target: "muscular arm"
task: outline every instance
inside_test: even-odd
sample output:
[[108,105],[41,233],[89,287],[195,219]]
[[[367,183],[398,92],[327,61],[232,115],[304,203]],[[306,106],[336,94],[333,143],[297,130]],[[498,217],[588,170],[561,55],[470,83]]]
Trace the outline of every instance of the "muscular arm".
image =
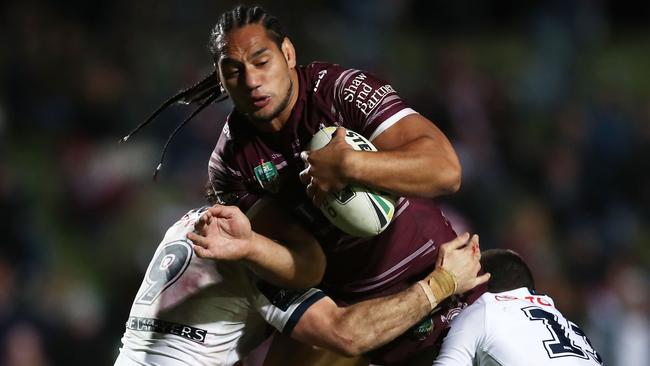
[[392,127],[385,131],[372,141],[379,151],[375,153],[363,152],[352,152],[344,161],[344,174],[348,176],[351,181],[365,184],[402,195],[413,195],[425,197],[434,197],[447,194],[454,193],[460,188],[461,180],[461,168],[459,160],[447,137],[430,121],[419,114],[412,114],[403,118]]
[[219,260],[243,260],[257,276],[277,286],[289,288],[304,288],[317,285],[321,280],[325,269],[326,259],[316,239],[269,200],[262,199],[248,211],[246,217],[237,207],[216,205],[210,208],[196,224],[195,233],[189,233],[188,237],[195,245],[195,251],[199,257]]
[[302,342],[326,348],[347,356],[359,355],[387,343],[401,334],[430,312],[431,308],[426,296],[420,286],[414,285],[406,290],[394,295],[366,301],[347,307],[340,308],[329,298],[322,299],[310,307],[308,311],[298,323],[292,333],[292,337]]
[[262,199],[258,204],[252,207],[247,213],[253,228],[260,238],[260,241],[256,247],[255,254],[248,260],[249,266],[257,276],[266,280],[278,286],[293,288],[304,288],[316,286],[321,281],[325,271],[326,259],[318,240],[285,212],[274,204],[272,199]]
[[[424,283],[434,284],[440,287],[432,286],[435,298],[433,303],[422,287],[418,282],[405,290],[393,295],[365,301],[343,308],[339,307],[329,298],[322,299],[310,307],[299,321],[291,334],[292,337],[303,342],[323,347],[348,356],[358,355],[385,344],[400,335],[428,314],[440,302],[452,294],[464,292],[488,280],[490,274],[485,274],[478,277],[480,252],[478,250],[478,239],[475,235],[468,244],[469,235],[465,234],[442,246],[437,263],[436,270],[426,278]],[[458,285],[456,288],[448,287],[448,273],[453,273]]]
[[394,125],[382,133],[372,141],[379,152],[354,151],[345,143],[342,131],[338,131],[333,140],[324,148],[307,153],[303,158],[309,164],[309,168],[301,176],[303,183],[308,184],[308,194],[316,197],[315,202],[319,203],[325,193],[339,190],[352,181],[404,196],[434,197],[455,192],[459,189],[461,180],[461,167],[457,156],[447,137],[429,120],[418,114],[411,114],[401,119]]

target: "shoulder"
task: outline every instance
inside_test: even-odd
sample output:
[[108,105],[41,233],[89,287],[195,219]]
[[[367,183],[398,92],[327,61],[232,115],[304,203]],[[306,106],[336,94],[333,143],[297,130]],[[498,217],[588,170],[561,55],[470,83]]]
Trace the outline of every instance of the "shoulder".
[[324,86],[336,86],[357,84],[358,85],[363,82],[383,82],[383,80],[372,73],[367,71],[354,68],[345,67],[338,64],[315,61],[303,67],[305,73],[313,91],[317,91]]
[[227,117],[217,142],[217,146],[228,146],[236,143],[240,143],[250,136],[250,130],[247,126],[248,121],[239,113],[234,109]]
[[233,110],[228,116],[219,136],[211,157],[211,163],[217,163],[222,164],[225,162],[233,161],[247,149],[248,143],[252,138],[250,128],[247,128],[247,122],[243,116]]
[[307,89],[315,93],[325,90],[330,90],[331,85],[346,69],[337,64],[316,61],[301,67],[304,74],[307,84]]
[[245,160],[246,151],[251,147],[246,143],[247,139],[244,133],[240,133],[243,129],[239,120],[233,123],[233,113],[228,118],[224,126],[213,151],[210,156],[208,167],[209,180],[218,191],[225,187],[233,183],[233,179],[236,181],[244,179],[244,172],[241,161]]
[[224,170],[224,162],[230,160],[234,157],[234,142],[230,130],[230,124],[228,120],[227,120],[223,127],[223,128],[212,153],[211,154],[209,162],[209,169],[211,174],[213,171]]
[[318,61],[315,61],[303,67],[306,73],[312,77],[317,77],[324,74],[335,75],[341,72],[347,70],[338,64]]

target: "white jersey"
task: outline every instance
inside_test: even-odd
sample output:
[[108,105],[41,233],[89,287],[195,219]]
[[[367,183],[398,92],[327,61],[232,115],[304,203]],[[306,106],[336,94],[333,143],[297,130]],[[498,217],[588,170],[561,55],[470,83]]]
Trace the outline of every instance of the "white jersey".
[[593,366],[602,364],[600,356],[596,353],[582,330],[575,324],[565,318],[555,307],[552,299],[548,296],[534,294],[524,287],[514,290],[498,293],[487,292],[455,318],[434,365],[496,365],[505,366],[516,365]]
[[236,262],[217,262],[197,257],[194,253],[192,245],[186,236],[206,208],[190,211],[170,228],[154,254],[133,304],[122,341],[123,346],[114,365],[212,365],[232,365],[261,342],[268,333],[267,323],[284,333],[290,333],[304,311],[325,294],[315,289],[292,291],[281,290],[258,282],[242,263]]

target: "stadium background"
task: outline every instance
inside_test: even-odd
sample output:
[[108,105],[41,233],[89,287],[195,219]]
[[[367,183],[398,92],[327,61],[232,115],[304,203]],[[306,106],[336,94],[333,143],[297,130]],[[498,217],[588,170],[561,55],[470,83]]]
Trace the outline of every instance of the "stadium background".
[[[552,294],[563,313],[583,327],[608,365],[647,365],[650,358],[649,292],[650,126],[650,6],[647,2],[582,0],[534,2],[502,1],[497,2],[400,0],[259,2],[281,18],[296,46],[299,63],[322,60],[373,71],[387,79],[414,108],[435,121],[449,135],[459,154],[464,168],[462,192],[443,201],[457,228],[467,227],[481,234],[482,248],[505,247],[519,251],[532,266],[541,290]],[[218,14],[236,3],[229,1],[3,1],[0,20],[0,233],[0,365],[110,365],[114,359],[128,311],[150,257],[165,228],[188,209],[201,204],[207,161],[230,103],[212,106],[179,134],[171,146],[157,185],[150,178],[168,133],[190,109],[179,105],[125,145],[116,142],[164,99],[206,73],[212,68],[206,40]]]

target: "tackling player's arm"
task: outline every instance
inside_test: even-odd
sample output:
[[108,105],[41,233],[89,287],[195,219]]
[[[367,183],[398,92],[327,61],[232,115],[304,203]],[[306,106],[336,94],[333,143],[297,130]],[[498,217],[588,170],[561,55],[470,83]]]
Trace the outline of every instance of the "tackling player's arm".
[[355,151],[345,141],[343,129],[339,129],[330,144],[319,150],[303,153],[303,159],[309,164],[309,168],[301,176],[303,183],[308,184],[308,194],[316,197],[315,202],[319,203],[326,192],[340,190],[349,183],[358,183],[370,186],[380,190],[389,191],[401,196],[434,197],[457,192],[460,187],[461,181],[461,166],[455,151],[447,138],[431,121],[419,114],[413,113],[402,118],[392,126],[377,136],[372,142],[379,151],[375,152]]
[[197,256],[218,260],[243,260],[257,276],[274,285],[289,288],[303,288],[315,286],[321,281],[325,270],[326,261],[325,256],[317,240],[279,207],[273,204],[271,198],[262,198],[245,215],[235,206],[216,205],[207,210],[196,225],[194,233],[189,233],[188,238],[194,242]]
[[302,342],[326,348],[347,356],[359,355],[387,343],[401,334],[419,321],[435,308],[439,303],[450,295],[462,293],[489,280],[489,274],[477,275],[480,269],[480,253],[477,236],[470,237],[465,234],[441,246],[435,271],[426,278],[403,291],[393,295],[365,301],[346,307],[339,307],[329,298],[323,298],[308,308],[291,333],[291,337]]

